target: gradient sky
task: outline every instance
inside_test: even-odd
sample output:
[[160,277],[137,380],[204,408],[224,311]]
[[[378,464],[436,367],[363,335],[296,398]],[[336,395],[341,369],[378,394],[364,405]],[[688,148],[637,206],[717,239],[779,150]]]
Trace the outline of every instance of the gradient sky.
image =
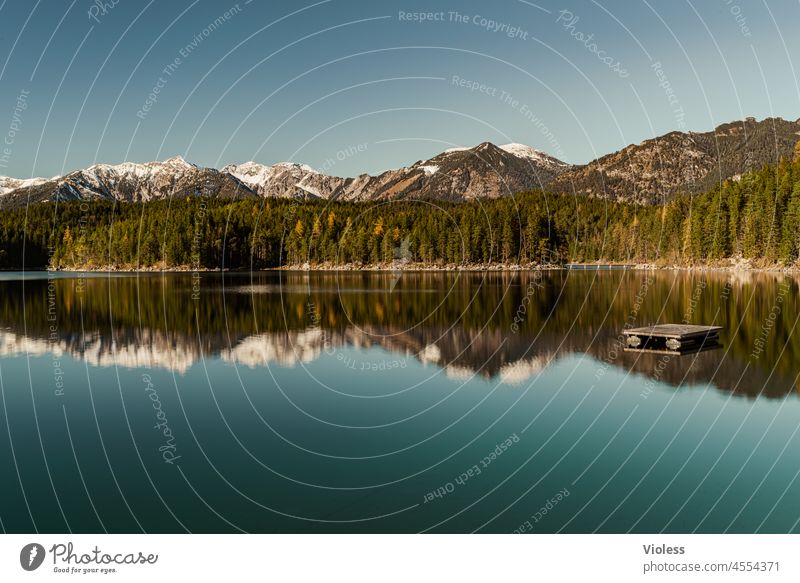
[[[528,143],[572,163],[584,163],[600,155],[673,130],[706,131],[722,123],[750,116],[800,118],[800,85],[793,56],[800,56],[800,5],[799,1],[685,0],[529,2],[524,0],[406,2],[308,1],[190,1],[106,0],[103,10],[100,0],[0,0],[0,171],[0,175],[21,177],[57,175],[98,162],[149,161],[179,154],[196,164],[214,166],[253,160],[268,164],[284,160],[299,161],[340,176],[374,172],[416,162],[455,145],[471,146],[483,141]],[[439,21],[403,21],[401,13],[440,12]],[[454,77],[486,86],[483,92],[454,83]],[[149,93],[161,85],[145,113]],[[495,32],[487,19],[507,27]]]

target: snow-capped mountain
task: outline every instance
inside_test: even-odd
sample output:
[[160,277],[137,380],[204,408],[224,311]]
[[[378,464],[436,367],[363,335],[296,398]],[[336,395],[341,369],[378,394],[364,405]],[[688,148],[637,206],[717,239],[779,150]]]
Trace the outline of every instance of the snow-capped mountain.
[[510,144],[499,147],[486,142],[472,148],[451,148],[432,158],[376,175],[363,174],[356,177],[341,177],[324,174],[305,164],[283,162],[267,166],[253,161],[225,166],[220,170],[196,166],[177,156],[161,162],[108,164],[96,164],[57,178],[20,180],[6,178],[0,179],[0,206],[11,207],[36,202],[82,200],[105,200],[125,202],[143,202],[179,196],[205,196],[231,198],[252,197],[271,197],[357,201],[418,198],[425,199],[463,200],[504,196],[543,186],[555,176],[569,168],[567,164],[523,144]]
[[261,196],[320,198],[357,201],[364,200],[416,198],[458,200],[509,195],[532,188],[538,188],[570,166],[538,150],[521,144],[510,144],[499,147],[487,142],[471,148],[451,148],[428,160],[421,160],[409,166],[387,171],[376,176],[364,174],[354,178],[344,178],[325,175],[306,165],[287,163],[266,166],[253,162],[226,166],[221,170],[234,176]]
[[340,197],[343,189],[349,179],[341,178],[322,174],[305,164],[283,162],[268,166],[251,161],[238,165],[234,164],[223,167],[221,172],[226,172],[248,186],[252,191],[261,196],[268,197],[295,198],[321,198],[330,199]]
[[82,200],[114,200],[124,202],[139,202],[169,198],[173,196],[208,196],[226,198],[236,198],[257,196],[252,190],[232,175],[212,168],[202,168],[186,162],[180,155],[161,162],[153,162],[141,164],[128,162],[116,165],[98,164],[58,177],[8,191],[0,199],[3,206],[17,206],[31,202]]
[[773,118],[760,121],[749,118],[719,126],[711,132],[695,133],[674,132],[613,152],[584,165],[569,165],[537,149],[516,142],[498,146],[486,141],[474,147],[451,147],[433,157],[375,175],[364,174],[354,177],[330,176],[304,164],[288,162],[266,165],[254,161],[226,166],[220,170],[195,166],[179,156],[162,162],[99,164],[52,179],[34,178],[22,180],[0,176],[0,207],[22,206],[29,203],[62,200],[84,200],[149,201],[177,196],[244,197],[275,197],[356,201],[410,199],[430,199],[458,201],[507,196],[533,189],[574,193],[652,205],[669,200],[676,192],[700,192],[765,163],[775,163],[782,157],[791,157],[800,132],[800,122]]
[[19,179],[2,176],[0,176],[0,195],[5,194],[13,190],[20,188],[28,188],[32,186],[37,186],[45,182],[49,179],[41,178]]
[[429,198],[449,200],[469,200],[481,198],[495,198],[512,195],[527,190],[544,188],[554,177],[568,169],[569,165],[530,147],[519,144],[509,144],[505,146],[496,146],[488,141],[471,148],[451,148],[429,160],[417,163],[407,170],[421,171],[426,175],[414,196],[421,198]]
[[524,144],[516,143],[503,144],[499,148],[520,158],[534,162],[556,170],[563,170],[568,169],[569,165],[551,156],[547,153]]

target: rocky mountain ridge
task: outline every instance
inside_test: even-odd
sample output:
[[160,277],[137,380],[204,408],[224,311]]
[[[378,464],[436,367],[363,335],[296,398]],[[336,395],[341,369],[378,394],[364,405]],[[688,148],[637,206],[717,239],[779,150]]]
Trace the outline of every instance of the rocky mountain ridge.
[[709,191],[727,179],[737,179],[743,174],[767,164],[777,164],[782,157],[791,157],[800,136],[800,120],[790,121],[772,117],[758,122],[753,117],[745,120],[723,124],[708,132],[673,132],[629,146],[584,165],[574,166],[559,175],[547,185],[547,190],[574,193],[619,201],[649,204],[661,204],[668,201],[678,192],[695,193]]
[[559,173],[567,169],[568,165],[542,152],[521,144],[499,146],[486,142],[472,148],[454,148],[427,160],[376,175],[364,174],[351,178],[326,175],[304,164],[284,162],[269,166],[253,162],[229,165],[219,169],[198,167],[177,156],[162,162],[109,164],[97,164],[61,177],[22,180],[0,177],[0,206],[13,207],[37,202],[83,200],[104,200],[124,202],[143,202],[177,196],[209,196],[227,198],[261,197],[304,198],[356,201],[412,198],[450,200],[467,200],[484,197],[493,198],[542,187]]
[[341,177],[324,174],[307,165],[290,162],[265,165],[253,161],[228,165],[220,169],[198,167],[177,156],[162,162],[99,164],[58,177],[22,179],[0,177],[0,207],[17,207],[36,202],[80,200],[104,200],[124,202],[143,202],[178,196],[204,196],[224,198],[272,197],[356,201],[412,199],[463,201],[506,196],[533,189],[576,194],[642,204],[661,204],[679,192],[703,192],[728,179],[736,179],[744,172],[792,155],[800,134],[800,122],[771,118],[761,121],[751,118],[718,126],[711,133],[674,132],[624,148],[583,165],[570,165],[524,144],[513,143],[500,146],[485,142],[471,148],[450,148],[429,159],[375,175],[364,174],[354,177]]

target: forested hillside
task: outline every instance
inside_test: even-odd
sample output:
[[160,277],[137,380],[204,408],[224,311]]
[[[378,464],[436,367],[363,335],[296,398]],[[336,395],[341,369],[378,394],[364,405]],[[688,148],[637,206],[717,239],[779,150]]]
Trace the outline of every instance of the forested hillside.
[[723,124],[708,132],[673,132],[635,144],[601,157],[585,165],[573,166],[545,186],[547,190],[581,194],[619,201],[652,204],[663,204],[679,192],[701,193],[716,187],[723,181],[760,168],[764,164],[775,164],[783,157],[791,155],[800,133],[800,120],[791,121],[772,117],[757,122],[753,117],[744,120]]
[[193,196],[144,203],[76,202],[47,203],[0,212],[0,267],[5,268],[174,268],[268,268],[293,265],[388,265],[394,263],[441,265],[531,264],[543,261],[578,261],[645,262],[688,265],[741,257],[765,265],[797,263],[800,246],[800,156],[782,161],[776,166],[765,166],[702,195],[679,195],[664,206],[644,206],[584,197],[531,192],[512,197],[463,203],[423,201],[373,202],[344,202],[267,199],[228,200]]

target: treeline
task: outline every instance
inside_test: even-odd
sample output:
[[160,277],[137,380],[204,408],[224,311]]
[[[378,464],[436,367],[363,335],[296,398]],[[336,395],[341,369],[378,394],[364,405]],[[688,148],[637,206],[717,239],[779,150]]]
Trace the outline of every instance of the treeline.
[[568,195],[531,192],[508,198],[461,203],[406,201],[353,203],[315,200],[270,199],[226,200],[186,197],[145,203],[117,204],[103,201],[46,203],[0,213],[0,268],[121,268],[258,269],[292,265],[385,265],[395,262],[437,265],[516,264],[599,261],[680,264],[710,263],[736,257],[764,264],[795,264],[800,254],[800,159],[796,155],[794,161],[785,160],[726,182],[709,193],[678,196],[664,206],[643,206]]

